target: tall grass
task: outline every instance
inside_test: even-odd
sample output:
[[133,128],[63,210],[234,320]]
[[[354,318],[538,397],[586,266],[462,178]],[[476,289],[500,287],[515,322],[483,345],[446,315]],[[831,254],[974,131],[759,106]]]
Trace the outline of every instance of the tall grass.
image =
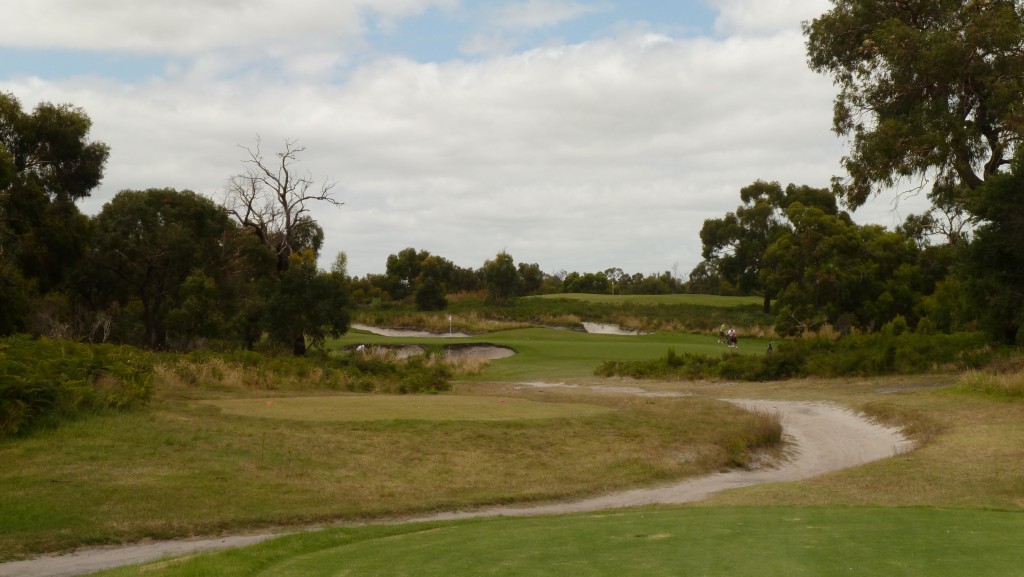
[[197,352],[186,355],[165,355],[156,365],[155,372],[165,393],[172,391],[187,398],[195,395],[196,390],[217,391],[274,390],[291,391],[331,390],[338,391],[409,394],[409,393],[450,391],[451,368],[446,364],[418,357],[399,359],[384,352],[363,354],[341,353],[313,353],[304,357],[284,356],[266,356],[250,352],[241,351],[232,353]]
[[717,444],[725,449],[727,456],[727,465],[731,467],[750,468],[759,465],[764,458],[769,460],[779,456],[783,438],[783,429],[780,415],[776,412],[756,410],[751,412],[745,419],[744,426],[739,431],[723,431]]
[[958,381],[958,389],[965,392],[980,394],[988,396],[1013,400],[1024,400],[1024,371],[1019,371],[1008,373],[995,373],[972,370],[963,374]]

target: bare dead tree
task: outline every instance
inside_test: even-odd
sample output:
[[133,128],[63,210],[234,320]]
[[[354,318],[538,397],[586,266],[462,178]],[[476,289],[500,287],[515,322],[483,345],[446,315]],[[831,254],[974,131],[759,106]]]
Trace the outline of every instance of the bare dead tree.
[[305,248],[319,249],[323,232],[309,214],[308,201],[324,201],[337,207],[343,204],[331,196],[336,182],[316,183],[308,173],[300,173],[295,167],[299,156],[306,148],[289,139],[284,140],[284,150],[274,154],[274,160],[264,157],[261,147],[261,140],[257,135],[255,147],[239,146],[247,155],[242,161],[247,167],[245,173],[230,178],[225,194],[224,206],[241,226],[249,230],[276,256],[278,273],[287,269],[289,255]]

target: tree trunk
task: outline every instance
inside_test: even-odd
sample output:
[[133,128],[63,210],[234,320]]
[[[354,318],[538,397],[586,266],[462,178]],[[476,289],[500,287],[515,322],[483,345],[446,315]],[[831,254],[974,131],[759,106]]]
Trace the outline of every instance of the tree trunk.
[[303,356],[307,353],[305,338],[304,333],[300,332],[293,337],[293,354],[296,356]]
[[763,303],[763,312],[765,315],[769,315],[771,311],[771,298],[769,294],[765,292]]

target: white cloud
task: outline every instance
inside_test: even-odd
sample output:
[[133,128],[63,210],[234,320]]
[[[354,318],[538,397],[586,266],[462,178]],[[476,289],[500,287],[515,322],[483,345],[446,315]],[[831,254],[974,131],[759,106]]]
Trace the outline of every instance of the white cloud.
[[[286,80],[259,73],[224,75],[217,71],[233,68],[228,53],[204,51],[191,70],[135,84],[93,80],[0,79],[0,90],[14,92],[29,107],[40,99],[81,105],[94,121],[93,137],[112,145],[104,184],[82,208],[93,214],[121,188],[172,187],[216,195],[230,176],[243,170],[239,145],[250,145],[259,133],[268,152],[285,138],[296,138],[308,148],[299,165],[317,179],[336,180],[341,208],[316,207],[314,215],[325,229],[324,267],[340,249],[348,253],[351,273],[382,272],[387,255],[410,246],[440,254],[463,266],[477,267],[504,248],[519,262],[538,262],[544,270],[594,271],[616,266],[629,272],[688,271],[700,260],[699,230],[705,218],[718,217],[737,206],[739,188],[757,179],[825,186],[836,171],[842,148],[830,130],[833,89],[829,80],[808,72],[798,29],[765,34],[679,39],[635,30],[581,44],[553,46],[466,62],[421,63],[390,57],[355,66],[341,85],[317,77],[333,64],[331,52],[298,50],[298,72]],[[391,9],[416,10],[428,3],[410,1]],[[256,40],[242,48],[256,50]]]
[[719,11],[715,26],[719,33],[727,35],[741,34],[746,35],[771,34],[782,31],[799,31],[801,22],[816,17],[831,8],[829,0],[775,0],[769,1],[733,0],[705,0]]
[[494,10],[492,19],[498,26],[513,28],[536,28],[550,26],[574,19],[590,13],[606,11],[611,8],[608,2],[588,3],[563,0],[527,0],[525,1],[508,3]]
[[358,42],[366,30],[366,18],[372,17],[386,20],[416,15],[433,6],[452,8],[458,0],[158,0],[136,1],[112,0],[33,0],[29,2],[6,3],[0,27],[4,45],[30,48],[111,51],[166,55],[195,55],[210,51],[258,50],[266,46],[321,46],[327,43],[341,48],[350,42]]

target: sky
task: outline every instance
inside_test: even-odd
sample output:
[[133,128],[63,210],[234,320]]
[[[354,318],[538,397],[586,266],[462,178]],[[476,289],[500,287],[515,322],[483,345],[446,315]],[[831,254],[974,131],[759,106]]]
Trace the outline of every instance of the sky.
[[[739,189],[757,180],[827,187],[849,144],[830,130],[835,88],[830,79],[808,70],[801,25],[830,9],[829,0],[132,0],[0,0],[0,92],[11,92],[28,111],[41,101],[81,107],[93,121],[90,137],[111,147],[103,182],[79,207],[94,215],[120,190],[159,188],[191,190],[222,202],[230,178],[245,171],[246,150],[259,142],[266,156],[284,150],[286,140],[303,148],[294,167],[320,184],[333,184],[332,195],[344,205],[310,204],[311,214],[325,230],[320,265],[328,269],[339,252],[346,252],[350,275],[383,274],[387,256],[412,246],[474,269],[504,250],[518,263],[537,263],[545,273],[599,271],[615,267],[630,273],[672,272],[683,279],[701,261],[700,229],[705,219],[718,218],[740,205]],[[926,208],[923,199],[882,194],[854,213],[855,221],[893,226]]]

